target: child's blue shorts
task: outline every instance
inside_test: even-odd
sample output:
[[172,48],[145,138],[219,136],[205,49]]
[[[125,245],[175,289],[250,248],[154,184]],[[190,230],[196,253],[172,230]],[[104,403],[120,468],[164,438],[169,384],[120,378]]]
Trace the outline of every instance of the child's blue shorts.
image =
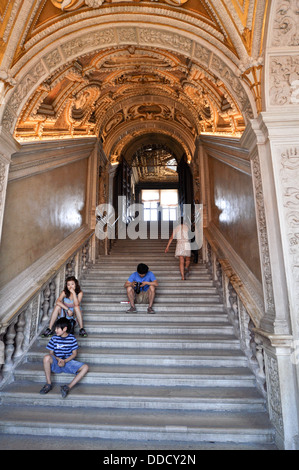
[[74,359],[66,363],[64,367],[60,367],[58,364],[57,359],[53,356],[53,361],[51,365],[51,371],[54,373],[62,373],[62,372],[70,374],[77,374],[79,369],[84,365],[84,363],[74,360]]

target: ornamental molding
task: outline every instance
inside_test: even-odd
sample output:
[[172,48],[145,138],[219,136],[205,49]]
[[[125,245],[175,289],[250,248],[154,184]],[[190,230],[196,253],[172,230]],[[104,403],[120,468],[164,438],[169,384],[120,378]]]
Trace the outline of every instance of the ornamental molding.
[[144,95],[134,98],[130,97],[122,101],[122,109],[120,110],[117,102],[105,113],[105,117],[102,122],[102,128],[105,128],[110,121],[115,118],[118,112],[123,114],[123,120],[126,121],[134,120],[138,114],[137,109],[135,113],[131,110],[132,107],[137,108],[150,106],[154,104],[163,108],[169,108],[167,114],[163,113],[165,119],[167,119],[167,115],[171,112],[171,120],[174,120],[174,114],[180,113],[188,117],[190,121],[189,124],[185,122],[185,129],[191,132],[191,130],[196,126],[197,122],[196,116],[192,116],[192,111],[188,109],[186,104],[179,103],[172,98],[166,98],[165,96],[149,95]]
[[264,202],[263,189],[259,155],[257,151],[251,155],[253,184],[254,188],[257,220],[257,224],[260,246],[261,268],[263,279],[265,310],[266,313],[270,312],[274,315],[275,309],[273,286],[268,237]]
[[[53,43],[57,40],[65,36],[79,31],[84,34],[84,30],[89,30],[97,25],[97,27],[103,27],[109,22],[111,28],[114,28],[119,21],[126,27],[131,23],[136,23],[136,16],[138,16],[138,23],[156,26],[165,26],[165,17],[167,17],[167,28],[172,26],[178,30],[183,30],[187,33],[195,34],[198,37],[202,38],[226,56],[237,65],[239,61],[234,53],[227,48],[224,44],[225,38],[225,33],[217,30],[212,26],[204,22],[198,18],[194,18],[182,12],[167,10],[159,8],[142,6],[142,7],[121,6],[109,7],[105,9],[105,13],[99,15],[97,10],[92,10],[81,12],[71,17],[64,18],[41,31],[25,42],[25,37],[22,38],[24,50],[28,51],[12,68],[12,73],[17,74],[21,67],[25,65],[28,60],[28,52],[30,57],[38,53],[39,49]],[[242,61],[246,61],[248,58],[246,51],[238,51]],[[41,46],[41,40],[44,44]]]
[[182,147],[183,147],[188,158],[191,158],[194,153],[195,149],[194,137],[180,126],[175,123],[169,123],[168,121],[156,122],[148,121],[146,122],[131,122],[127,123],[122,127],[118,128],[114,133],[110,134],[108,139],[104,143],[103,147],[106,154],[110,154],[115,156],[113,163],[115,163],[120,156],[123,150],[130,141],[138,136],[145,135],[151,133],[156,133],[168,135],[171,138],[180,143]]

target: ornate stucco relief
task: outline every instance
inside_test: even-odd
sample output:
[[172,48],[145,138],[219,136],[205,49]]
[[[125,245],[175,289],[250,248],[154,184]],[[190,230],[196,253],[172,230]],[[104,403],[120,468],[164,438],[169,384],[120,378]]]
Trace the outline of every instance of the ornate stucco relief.
[[281,55],[270,58],[270,87],[269,91],[270,97],[270,105],[276,106],[289,105],[294,106],[299,105],[299,54],[295,55]]
[[47,72],[42,62],[41,62],[36,63],[32,68],[22,79],[16,86],[9,102],[5,109],[3,118],[2,122],[5,129],[12,132],[12,127],[18,115],[19,110],[22,103],[29,95],[32,90],[36,87],[43,76]]
[[271,45],[280,47],[281,46],[299,46],[299,26],[298,17],[299,9],[297,0],[278,0],[276,7],[276,13],[274,19],[274,26],[272,32]]
[[[131,2],[141,1],[139,0],[51,0],[54,6],[62,10],[75,10],[83,6],[88,6],[92,8],[98,8],[104,4],[109,3],[121,3],[122,1]],[[187,0],[163,0],[168,4],[175,6],[179,6],[189,1]],[[153,2],[158,0],[148,0]]]
[[269,106],[299,106],[299,58],[298,49],[299,43],[298,0],[275,0],[273,9],[274,11],[272,20],[274,26],[269,28],[269,42],[270,46],[268,63],[269,63],[267,72],[269,75]]
[[225,80],[229,85],[232,91],[238,96],[238,100],[240,104],[241,109],[244,115],[249,119],[254,118],[251,104],[245,91],[240,80],[225,63],[225,62],[215,55],[214,54],[211,63],[211,68],[215,71],[216,75],[219,75],[221,79]]
[[280,170],[281,185],[285,234],[287,238],[287,246],[290,265],[290,271],[288,274],[290,296],[292,303],[291,308],[293,308],[293,319],[296,319],[298,332],[299,330],[299,183],[298,179],[299,169],[299,146],[294,146],[281,151]]
[[[118,28],[107,28],[87,33],[69,40],[50,51],[46,51],[43,57],[40,56],[40,61],[31,68],[15,88],[4,114],[3,125],[8,130],[12,130],[16,119],[21,111],[20,107],[41,82],[42,78],[46,79],[46,75],[52,75],[72,60],[76,60],[79,50],[81,55],[102,50],[107,47],[120,45],[125,38],[131,44],[135,42],[141,46],[155,47],[180,53],[196,61],[198,56],[204,57],[204,63],[208,63],[212,73],[219,78],[219,83],[213,78],[216,86],[222,87],[226,97],[230,103],[235,99],[239,102],[243,115],[250,119],[253,115],[251,104],[240,79],[229,66],[212,52],[203,46],[199,46],[194,40],[183,34],[155,27],[141,28],[129,26]],[[84,81],[82,74],[79,80]],[[208,77],[209,72],[203,70]],[[229,90],[225,89],[227,85]]]
[[267,378],[268,401],[269,405],[269,409],[271,420],[276,428],[280,433],[283,436],[284,431],[281,400],[279,378],[279,373],[277,359],[267,354],[266,353],[265,359]]

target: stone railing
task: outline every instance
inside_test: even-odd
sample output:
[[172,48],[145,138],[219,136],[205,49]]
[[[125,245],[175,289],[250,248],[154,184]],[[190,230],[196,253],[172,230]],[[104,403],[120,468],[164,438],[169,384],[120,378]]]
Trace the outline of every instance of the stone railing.
[[9,319],[5,319],[0,322],[0,387],[13,380],[13,373],[16,366],[21,362],[31,346],[49,322],[57,298],[63,289],[66,277],[73,275],[80,281],[84,275],[89,266],[94,260],[94,232],[88,232],[76,246],[75,251],[70,255],[62,258],[56,262],[55,269],[51,269],[51,275],[45,277],[38,282],[39,288],[27,298],[24,298],[24,302],[19,304],[16,310]]
[[259,335],[255,334],[254,330],[256,326],[256,320],[261,315],[256,311],[258,307],[255,305],[241,280],[232,268],[228,260],[222,257],[211,240],[204,238],[203,249],[203,259],[212,274],[214,283],[218,291],[221,296],[228,315],[228,319],[233,326],[235,335],[240,341],[240,345],[248,360],[248,364],[256,378],[257,387],[266,398],[267,395],[264,352]]

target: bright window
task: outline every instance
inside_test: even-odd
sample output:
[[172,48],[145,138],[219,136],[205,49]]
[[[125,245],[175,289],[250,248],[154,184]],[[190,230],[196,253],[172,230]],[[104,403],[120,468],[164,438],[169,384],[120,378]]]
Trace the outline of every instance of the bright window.
[[167,189],[163,190],[142,190],[142,202],[144,206],[144,221],[158,221],[158,211],[161,210],[161,216],[163,221],[173,221],[177,219],[178,195],[178,191],[175,189]]

